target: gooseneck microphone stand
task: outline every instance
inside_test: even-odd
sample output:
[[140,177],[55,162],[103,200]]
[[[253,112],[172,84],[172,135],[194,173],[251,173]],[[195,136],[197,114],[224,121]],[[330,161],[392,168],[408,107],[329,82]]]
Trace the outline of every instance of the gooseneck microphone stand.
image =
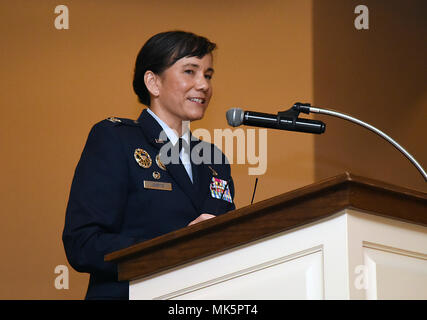
[[351,116],[336,111],[314,107],[313,107],[308,103],[303,103],[297,102],[292,106],[291,110],[308,114],[311,113],[316,113],[323,114],[340,118],[360,125],[377,134],[386,140],[407,157],[423,176],[425,181],[427,181],[427,175],[425,171],[412,155],[408,152],[394,140],[386,134],[380,130],[371,125]]

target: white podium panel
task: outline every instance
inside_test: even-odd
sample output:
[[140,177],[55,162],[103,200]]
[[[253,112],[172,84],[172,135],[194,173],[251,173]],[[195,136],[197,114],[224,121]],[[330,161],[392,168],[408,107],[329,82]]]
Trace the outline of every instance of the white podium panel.
[[427,299],[427,228],[422,226],[402,222],[395,220],[353,211],[349,211],[348,220],[348,249],[350,269],[353,273],[351,278],[350,295],[352,299]]
[[130,282],[130,299],[397,299],[427,299],[427,228],[369,214],[347,209],[329,218],[256,241],[144,278]]
[[222,279],[218,279],[213,283],[206,283],[193,291],[184,293],[176,298],[179,299],[235,299],[237,296],[240,299],[323,299],[323,293],[322,250],[312,252],[293,259],[280,259],[245,270],[232,275],[228,275]]
[[427,299],[427,258],[420,255],[412,256],[403,252],[384,251],[380,249],[365,248],[364,252],[365,264],[367,268],[366,280],[367,286],[366,298],[370,299]]

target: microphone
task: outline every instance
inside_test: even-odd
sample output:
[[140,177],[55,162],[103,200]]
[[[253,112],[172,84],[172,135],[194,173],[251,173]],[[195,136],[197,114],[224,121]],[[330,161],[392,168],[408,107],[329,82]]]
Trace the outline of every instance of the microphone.
[[296,102],[288,111],[280,112],[276,115],[248,111],[244,111],[239,108],[234,108],[227,111],[226,116],[228,124],[234,127],[242,125],[247,125],[277,129],[304,132],[320,134],[325,131],[326,125],[322,122],[309,119],[302,119],[298,118],[299,113],[302,112],[307,114],[312,113],[317,113],[337,117],[355,123],[377,134],[389,142],[412,162],[427,182],[427,173],[413,156],[408,152],[399,144],[385,133],[373,126],[365,122],[346,114],[334,110],[324,109],[312,106],[308,103],[304,103]]
[[280,112],[276,115],[249,111],[244,111],[239,108],[232,108],[227,111],[226,114],[227,121],[230,126],[236,127],[241,125],[245,125],[275,129],[309,133],[318,134],[325,133],[326,125],[321,121],[309,119],[298,118],[300,111],[308,113],[304,109],[298,110],[292,108],[284,112]]

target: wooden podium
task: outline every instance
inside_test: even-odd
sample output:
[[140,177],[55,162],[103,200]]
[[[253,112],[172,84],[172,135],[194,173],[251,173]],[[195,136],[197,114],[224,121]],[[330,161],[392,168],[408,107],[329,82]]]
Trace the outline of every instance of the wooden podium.
[[317,299],[427,299],[427,194],[346,173],[260,202],[132,246],[105,256],[105,260],[118,263],[119,280],[130,280],[130,299]]

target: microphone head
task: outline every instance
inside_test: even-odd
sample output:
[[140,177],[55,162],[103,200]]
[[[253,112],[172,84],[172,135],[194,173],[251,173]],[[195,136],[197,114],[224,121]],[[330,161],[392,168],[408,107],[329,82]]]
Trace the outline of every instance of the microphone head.
[[236,127],[241,125],[242,124],[243,124],[244,115],[244,111],[242,109],[238,108],[232,108],[227,111],[226,114],[227,121],[230,126]]

